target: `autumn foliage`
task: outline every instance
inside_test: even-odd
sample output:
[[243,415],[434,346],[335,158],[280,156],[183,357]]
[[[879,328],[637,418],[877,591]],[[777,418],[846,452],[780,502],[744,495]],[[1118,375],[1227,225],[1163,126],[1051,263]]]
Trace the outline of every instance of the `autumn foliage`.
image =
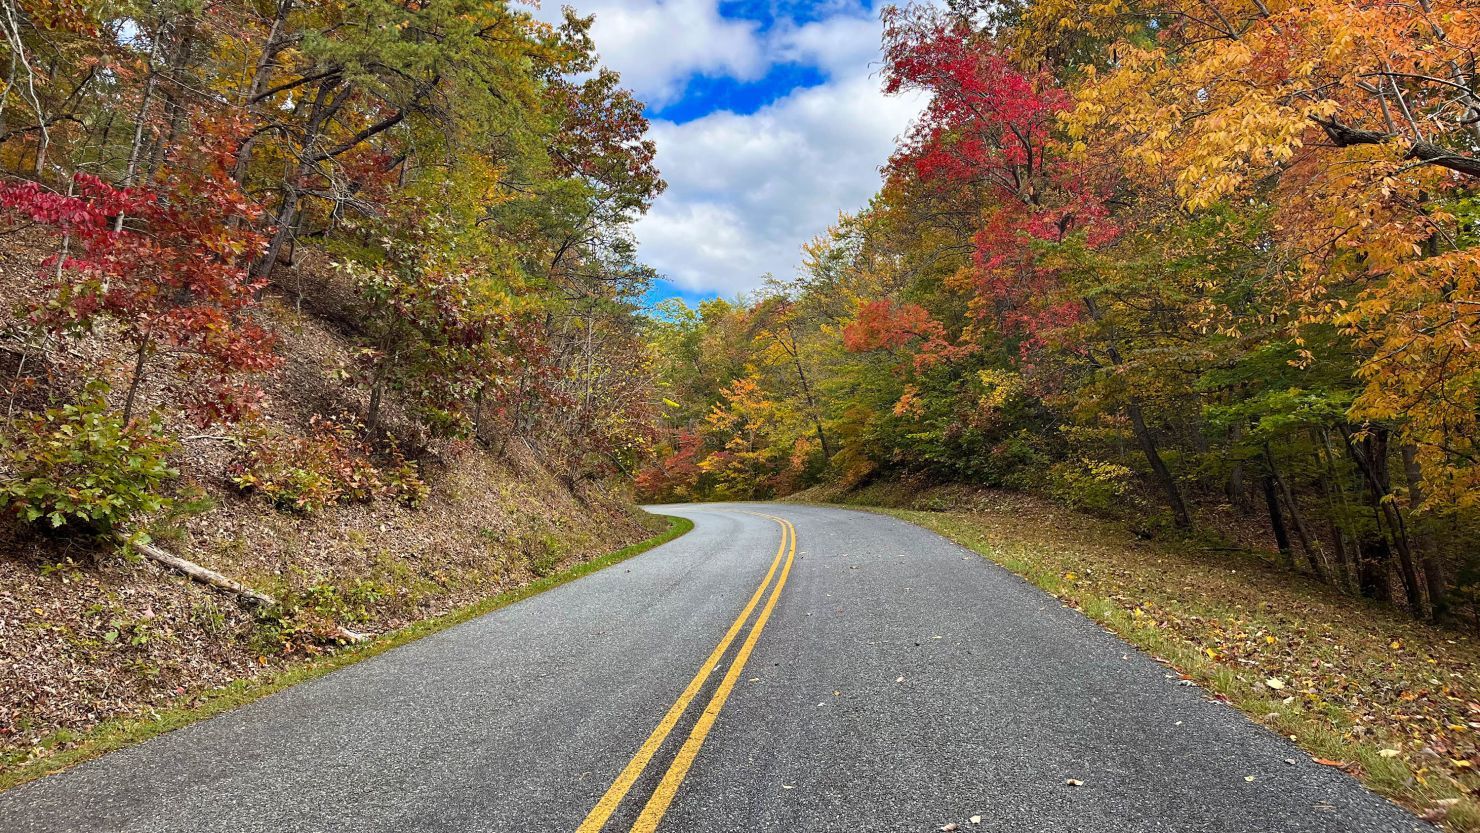
[[[5,330],[13,374],[3,435],[22,447],[71,416],[85,388],[89,432],[106,440],[72,449],[100,478],[117,468],[101,457],[138,450],[166,472],[167,437],[188,431],[235,449],[235,486],[285,508],[309,513],[343,501],[393,498],[412,506],[427,495],[422,462],[447,459],[474,442],[495,453],[530,453],[575,484],[629,473],[652,441],[651,390],[636,308],[651,276],[635,257],[629,226],[662,190],[642,106],[596,58],[588,19],[570,13],[551,25],[517,5],[477,0],[167,4],[7,2],[0,18],[8,77],[0,95],[0,231],[52,252],[27,284],[37,286]],[[81,518],[92,510],[66,508],[69,482],[89,479],[87,468],[57,460],[48,472],[5,463],[6,505],[27,520]],[[306,313],[326,316],[350,345],[351,360],[320,368],[285,367],[278,330]],[[270,395],[306,372],[326,374],[340,389],[294,405],[311,411],[299,424],[263,423]],[[106,526],[126,526],[168,507],[174,477],[140,474],[135,484],[117,482],[119,495],[150,492],[160,500],[125,500]]]
[[[899,142],[873,203],[809,245],[802,276],[739,301],[665,313],[654,337],[665,363],[669,424],[686,432],[658,486],[667,494],[730,494],[718,472],[733,472],[768,495],[799,485],[906,475],[1036,490],[1085,509],[1124,516],[1147,535],[1169,528],[1231,536],[1344,591],[1399,603],[1416,615],[1443,618],[1480,602],[1480,455],[1480,352],[1473,344],[1480,313],[1480,97],[1476,96],[1480,17],[1471,3],[1253,2],[1246,0],[1038,0],[1017,4],[913,4],[884,11],[884,89],[926,94],[924,109]],[[736,432],[739,392],[746,403],[765,403],[770,423]]]

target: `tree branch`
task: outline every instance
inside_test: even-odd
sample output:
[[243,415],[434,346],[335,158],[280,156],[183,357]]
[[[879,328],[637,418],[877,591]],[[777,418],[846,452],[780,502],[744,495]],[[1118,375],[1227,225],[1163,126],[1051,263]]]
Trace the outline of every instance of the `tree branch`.
[[[1458,154],[1426,140],[1411,141],[1406,157],[1449,169],[1468,176],[1480,178],[1480,158]],[[1385,133],[1352,127],[1336,121],[1311,117],[1312,121],[1320,125],[1337,148],[1368,144],[1384,144],[1400,137],[1396,134]]]

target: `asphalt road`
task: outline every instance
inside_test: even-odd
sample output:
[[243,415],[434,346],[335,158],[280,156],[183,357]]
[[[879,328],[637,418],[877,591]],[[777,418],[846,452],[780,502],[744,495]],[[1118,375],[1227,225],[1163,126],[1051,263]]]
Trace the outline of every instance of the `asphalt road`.
[[400,831],[934,831],[954,822],[961,830],[1268,833],[1433,830],[1193,687],[1179,685],[1166,669],[1012,575],[933,534],[894,519],[844,510],[751,504],[662,507],[695,520],[695,531],[635,559],[224,715],[0,795],[0,831],[178,831],[182,833],[282,833]]

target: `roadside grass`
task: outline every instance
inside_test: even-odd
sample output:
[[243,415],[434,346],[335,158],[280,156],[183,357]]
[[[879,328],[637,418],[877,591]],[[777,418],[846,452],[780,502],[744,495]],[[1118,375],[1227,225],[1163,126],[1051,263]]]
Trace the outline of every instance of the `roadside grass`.
[[169,706],[153,711],[150,715],[111,720],[82,733],[60,731],[44,739],[38,746],[45,751],[64,744],[65,748],[42,757],[22,757],[27,753],[16,753],[0,760],[0,790],[10,789],[105,754],[231,710],[294,685],[314,679],[549,590],[628,559],[681,536],[694,528],[691,520],[667,515],[667,529],[655,536],[467,606],[390,631],[364,643],[346,646],[307,662],[289,666],[251,679],[239,680],[221,687],[183,696]]
[[[1256,553],[1213,552],[1194,543],[1146,542],[1113,523],[1096,520],[1040,499],[1013,494],[979,493],[967,499],[953,493],[946,512],[869,507],[943,534],[1032,582],[1202,687],[1211,696],[1230,703],[1263,725],[1294,740],[1318,762],[1344,769],[1374,791],[1453,831],[1480,831],[1480,657],[1480,640],[1464,632],[1414,622],[1399,610],[1343,595],[1326,586],[1283,571]],[[940,507],[940,497],[916,495],[911,505]]]

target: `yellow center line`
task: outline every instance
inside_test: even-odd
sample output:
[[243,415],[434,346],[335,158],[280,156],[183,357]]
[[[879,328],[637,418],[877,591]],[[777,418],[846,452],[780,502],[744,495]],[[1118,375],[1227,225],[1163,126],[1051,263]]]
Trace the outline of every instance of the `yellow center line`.
[[[613,814],[691,703],[740,631],[766,590],[788,550],[788,534],[794,536],[794,529],[779,518],[771,518],[782,525],[782,538],[775,557],[766,576],[719,643],[631,760],[577,829],[577,833],[598,833]],[[791,543],[791,552],[795,550],[794,538]]]
[[785,565],[771,594],[730,666],[660,783],[651,796],[631,829],[633,833],[653,833],[662,819],[697,756],[700,749],[744,668],[788,578],[796,550],[796,536],[794,527],[785,519],[773,518],[784,525],[790,534],[791,542]]

